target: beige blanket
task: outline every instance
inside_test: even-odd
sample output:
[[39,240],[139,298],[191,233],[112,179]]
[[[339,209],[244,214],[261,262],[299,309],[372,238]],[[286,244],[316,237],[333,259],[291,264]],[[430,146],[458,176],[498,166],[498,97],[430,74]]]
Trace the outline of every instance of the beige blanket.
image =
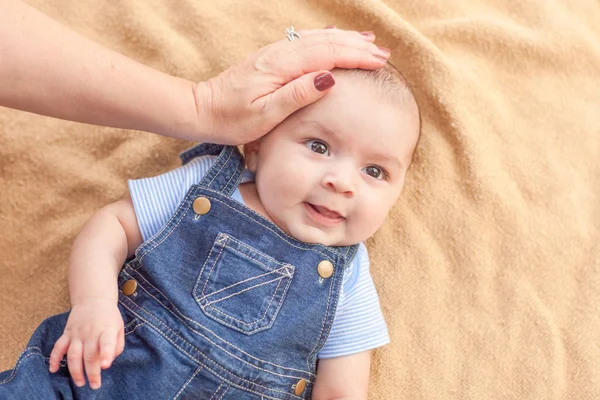
[[[596,0],[410,0],[262,1],[206,0],[101,2],[90,0],[30,0],[32,5],[90,38],[160,70],[196,81],[208,78],[267,43],[283,38],[285,26],[320,27],[334,23],[341,27],[376,31],[379,44],[393,49],[393,60],[414,84],[424,117],[423,140],[403,196],[384,226],[368,244],[372,258],[372,271],[393,343],[375,352],[370,390],[370,399],[600,399],[600,3]],[[178,165],[177,152],[191,145],[145,133],[121,131],[56,120],[0,108],[0,369],[11,368],[35,327],[47,316],[69,308],[66,275],[69,250],[75,234],[94,210],[126,194],[126,178],[154,175]]]

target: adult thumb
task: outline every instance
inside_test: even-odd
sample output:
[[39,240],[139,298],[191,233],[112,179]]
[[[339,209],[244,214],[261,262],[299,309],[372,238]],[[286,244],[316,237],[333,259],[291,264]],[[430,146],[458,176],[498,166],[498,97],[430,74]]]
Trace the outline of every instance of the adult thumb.
[[280,122],[299,109],[313,103],[326,95],[330,88],[334,86],[335,82],[332,72],[327,71],[319,71],[306,74],[290,82],[271,94],[271,98],[268,103],[273,108],[267,111],[267,116],[270,120],[275,119]]

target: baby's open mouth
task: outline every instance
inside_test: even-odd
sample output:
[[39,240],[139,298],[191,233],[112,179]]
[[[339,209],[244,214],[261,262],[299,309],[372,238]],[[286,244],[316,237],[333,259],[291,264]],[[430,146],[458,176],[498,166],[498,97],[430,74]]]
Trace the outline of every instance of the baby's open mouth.
[[312,217],[320,222],[329,223],[336,223],[341,221],[345,219],[340,213],[334,210],[331,210],[324,206],[315,205],[310,203],[304,203],[307,209]]

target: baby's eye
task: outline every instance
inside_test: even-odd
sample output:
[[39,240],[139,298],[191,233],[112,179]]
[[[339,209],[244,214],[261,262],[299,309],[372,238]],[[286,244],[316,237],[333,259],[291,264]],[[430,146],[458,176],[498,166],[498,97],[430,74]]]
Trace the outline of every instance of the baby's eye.
[[326,144],[320,141],[316,140],[310,140],[306,142],[306,146],[314,152],[320,154],[324,155],[328,155],[329,154],[328,147]]
[[374,178],[379,179],[384,179],[385,177],[385,173],[381,168],[374,166],[368,166],[363,169],[365,173]]

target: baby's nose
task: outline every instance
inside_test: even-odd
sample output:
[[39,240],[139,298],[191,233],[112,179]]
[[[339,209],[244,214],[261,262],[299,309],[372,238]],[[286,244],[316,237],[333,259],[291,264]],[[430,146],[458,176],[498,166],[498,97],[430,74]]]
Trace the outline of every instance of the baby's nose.
[[323,186],[328,189],[345,195],[347,197],[354,197],[356,190],[356,185],[351,173],[338,171],[337,173],[330,173],[326,174],[323,178]]

